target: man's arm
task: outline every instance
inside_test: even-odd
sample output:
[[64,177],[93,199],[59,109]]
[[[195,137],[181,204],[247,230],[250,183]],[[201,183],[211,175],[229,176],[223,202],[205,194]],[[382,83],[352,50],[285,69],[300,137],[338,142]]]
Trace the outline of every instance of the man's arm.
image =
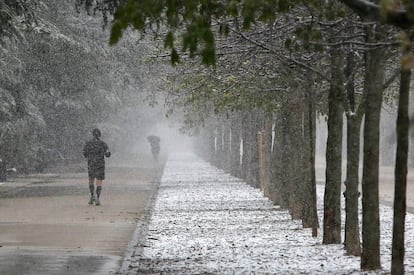
[[105,143],[104,142],[105,151],[104,156],[108,158],[111,156],[111,151],[110,153],[109,148],[107,144]]
[[83,148],[83,152],[82,152],[84,157],[87,158],[88,156],[88,150],[89,152],[88,147],[88,143],[86,143]]

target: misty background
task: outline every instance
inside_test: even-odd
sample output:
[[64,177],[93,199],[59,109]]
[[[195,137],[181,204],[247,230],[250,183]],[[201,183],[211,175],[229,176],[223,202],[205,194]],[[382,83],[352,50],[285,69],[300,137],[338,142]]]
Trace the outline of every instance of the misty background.
[[[20,172],[39,171],[55,163],[81,159],[81,147],[91,136],[91,130],[96,127],[100,128],[103,134],[103,138],[109,145],[115,156],[129,157],[149,154],[149,145],[146,139],[148,135],[155,134],[161,136],[161,148],[163,153],[174,150],[192,150],[194,145],[191,136],[196,136],[200,133],[199,129],[210,117],[215,119],[215,113],[210,110],[203,113],[202,107],[198,110],[205,117],[189,120],[183,109],[189,108],[179,100],[185,82],[183,78],[195,65],[182,66],[178,69],[171,66],[162,41],[158,37],[150,35],[142,37],[135,31],[126,31],[121,41],[113,47],[108,45],[109,28],[104,26],[101,15],[92,16],[83,10],[76,11],[74,1],[57,1],[47,0],[37,11],[39,23],[27,34],[21,43],[5,43],[5,51],[1,52],[1,68],[4,73],[0,81],[0,125],[0,158],[7,161],[9,166],[16,167]],[[381,122],[381,165],[393,166],[395,155],[395,128],[388,125],[394,125],[396,118],[395,96],[391,95],[389,100],[384,104]],[[316,151],[322,161],[325,154],[327,130],[325,115],[318,116]],[[346,146],[346,134],[342,145]],[[196,82],[197,77],[189,78]]]

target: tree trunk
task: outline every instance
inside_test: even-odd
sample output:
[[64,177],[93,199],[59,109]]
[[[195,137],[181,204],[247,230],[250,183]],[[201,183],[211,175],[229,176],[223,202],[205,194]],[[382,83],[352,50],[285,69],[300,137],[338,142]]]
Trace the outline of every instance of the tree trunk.
[[358,205],[359,193],[358,189],[359,183],[359,170],[360,148],[360,131],[364,108],[360,105],[357,112],[355,113],[356,106],[355,99],[354,77],[355,63],[353,54],[351,51],[348,55],[346,72],[347,82],[347,95],[350,108],[353,113],[348,113],[347,118],[347,155],[346,178],[345,184],[346,188],[344,193],[345,201],[345,209],[346,213],[345,224],[345,239],[344,243],[348,255],[361,256],[361,250],[359,226],[359,210]]
[[304,228],[312,228],[312,236],[316,237],[317,235],[319,224],[317,213],[317,201],[316,186],[315,163],[315,151],[316,129],[316,121],[314,91],[315,90],[309,89],[305,95],[304,122],[304,159],[303,157],[304,165],[304,185],[305,183],[303,197],[304,205],[302,219],[302,224]]
[[230,173],[230,169],[231,153],[231,141],[232,143],[231,136],[231,132],[230,123],[231,123],[229,119],[227,119],[223,122],[222,127],[222,140],[223,144],[222,157],[223,161],[222,162],[222,169],[227,172]]
[[326,152],[326,180],[324,200],[323,244],[337,244],[341,243],[341,208],[340,201],[341,197],[342,157],[342,146],[343,108],[341,103],[342,87],[344,82],[343,71],[343,58],[339,51],[333,50],[331,54],[332,64],[331,63],[332,72],[331,87],[329,92],[328,105],[329,110],[328,115],[328,134]]
[[279,109],[279,112],[275,114],[275,129],[274,136],[273,151],[271,157],[271,183],[269,188],[270,190],[270,198],[275,204],[279,205],[283,208],[287,208],[288,203],[287,202],[286,190],[284,181],[285,177],[284,176],[285,172],[283,168],[283,160],[285,152],[284,147],[284,137],[285,139],[284,130],[284,120],[283,111]]
[[359,210],[358,205],[359,193],[358,189],[359,183],[359,167],[360,145],[360,135],[361,119],[355,115],[347,117],[347,156],[346,179],[345,183],[346,189],[344,194],[345,198],[345,209],[346,213],[345,226],[345,247],[348,255],[361,256],[361,250],[359,226]]
[[215,145],[216,139],[215,141],[216,136],[215,127],[210,126],[208,133],[208,147],[209,151],[205,153],[209,156],[209,161],[210,163],[214,163],[215,162],[216,154],[215,149],[216,143]]
[[215,166],[221,168],[222,168],[222,159],[223,155],[222,150],[223,146],[222,141],[222,124],[218,122],[216,128],[216,147],[215,154],[216,152],[215,162]]
[[257,139],[257,133],[260,129],[258,123],[258,117],[255,111],[251,111],[249,114],[248,119],[247,133],[246,137],[247,139],[245,143],[246,147],[247,158],[246,182],[252,186],[258,188],[259,186],[259,167]]
[[382,82],[384,78],[384,49],[372,49],[367,52],[366,61],[366,71],[364,92],[366,95],[364,137],[364,153],[363,168],[362,191],[362,245],[361,270],[376,270],[381,268],[380,259],[380,231],[379,208],[379,188],[378,184],[379,174],[379,158],[380,116],[382,100]]
[[271,143],[271,138],[272,124],[271,115],[265,114],[263,118],[261,130],[258,135],[259,160],[259,176],[260,188],[266,197],[270,197],[270,191],[269,187],[270,183],[270,165]]
[[215,137],[214,128],[210,127],[204,127],[200,132],[198,140],[197,138],[196,152],[201,158],[208,160],[206,161],[212,162],[215,156],[214,153],[214,143]]
[[303,142],[304,138],[303,133],[303,106],[301,94],[298,89],[295,88],[290,91],[287,114],[286,127],[286,133],[287,135],[285,149],[288,152],[284,159],[285,166],[284,168],[287,173],[286,181],[289,186],[289,209],[293,219],[302,219],[304,206],[304,188],[303,177],[304,173],[303,160],[304,156],[303,147]]
[[407,164],[409,145],[409,117],[408,113],[409,101],[409,93],[411,70],[402,68],[401,71],[401,75],[399,95],[399,101],[397,123],[397,145],[395,169],[395,180],[394,203],[393,237],[392,246],[392,257],[391,274],[395,275],[404,274],[404,242],[405,226],[406,204],[407,174]]
[[249,122],[248,118],[249,118],[247,111],[242,113],[241,132],[241,136],[240,134],[241,140],[241,162],[240,177],[245,180],[247,181],[248,158],[248,140]]
[[259,185],[260,189],[264,194],[265,184],[264,180],[265,176],[265,145],[264,138],[265,132],[264,134],[263,128],[262,130],[258,132],[257,136],[258,152],[259,158],[258,156],[259,162]]
[[241,119],[239,114],[236,114],[232,119],[230,127],[231,138],[230,159],[230,173],[233,175],[238,177],[240,172],[240,123]]

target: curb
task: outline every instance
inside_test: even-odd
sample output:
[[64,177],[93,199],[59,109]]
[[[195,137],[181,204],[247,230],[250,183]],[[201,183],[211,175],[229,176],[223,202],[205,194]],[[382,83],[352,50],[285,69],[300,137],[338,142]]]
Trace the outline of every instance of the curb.
[[154,207],[162,177],[165,164],[161,166],[162,173],[160,179],[155,183],[153,187],[148,201],[145,207],[142,215],[137,222],[137,225],[131,240],[128,245],[121,264],[118,272],[114,274],[127,274],[130,267],[131,259],[142,251],[143,247],[142,245],[145,240],[148,230],[149,221],[151,217],[152,213]]

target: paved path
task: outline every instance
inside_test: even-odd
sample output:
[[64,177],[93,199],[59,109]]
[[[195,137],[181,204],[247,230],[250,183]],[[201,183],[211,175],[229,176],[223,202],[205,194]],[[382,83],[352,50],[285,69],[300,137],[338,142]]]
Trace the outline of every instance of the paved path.
[[[171,157],[166,165],[154,206],[146,228],[132,250],[124,265],[123,274],[361,274],[359,270],[360,263],[358,257],[345,256],[342,245],[322,245],[321,235],[312,239],[310,229],[302,229],[299,221],[292,220],[288,212],[274,205],[257,190],[238,179],[227,174],[192,155],[177,155]],[[383,271],[371,274],[388,274],[390,266],[390,252],[392,225],[392,211],[390,207],[381,206],[381,248]],[[407,237],[406,272],[414,272],[414,215],[407,214]],[[318,213],[320,220],[323,215],[322,211],[323,185],[318,185]]]
[[47,174],[33,175],[11,179],[0,186],[0,274],[103,274],[113,274],[119,270],[122,259],[136,227],[137,222],[145,212],[152,193],[159,182],[161,171],[149,160],[120,161],[110,158],[107,163],[107,178],[104,183],[101,199],[102,206],[88,205],[89,195],[85,165],[74,165],[63,170]]
[[[120,274],[202,274],[206,273],[221,274],[339,274],[359,274],[359,258],[344,256],[342,245],[321,246],[321,237],[312,238],[309,230],[301,228],[300,222],[292,221],[289,214],[275,206],[257,190],[192,155],[177,155],[171,157],[167,164],[156,200],[151,199],[161,172],[148,161],[126,162],[109,165],[108,177],[104,187],[101,207],[87,205],[88,195],[84,167],[71,167],[66,171],[15,179],[0,186],[0,274],[115,274],[120,269]],[[391,224],[392,209],[381,206],[382,260],[385,273],[389,272]],[[407,214],[407,252],[407,272],[414,272],[414,217]],[[323,189],[318,188],[319,216],[321,220]],[[147,211],[150,206],[151,214]]]

